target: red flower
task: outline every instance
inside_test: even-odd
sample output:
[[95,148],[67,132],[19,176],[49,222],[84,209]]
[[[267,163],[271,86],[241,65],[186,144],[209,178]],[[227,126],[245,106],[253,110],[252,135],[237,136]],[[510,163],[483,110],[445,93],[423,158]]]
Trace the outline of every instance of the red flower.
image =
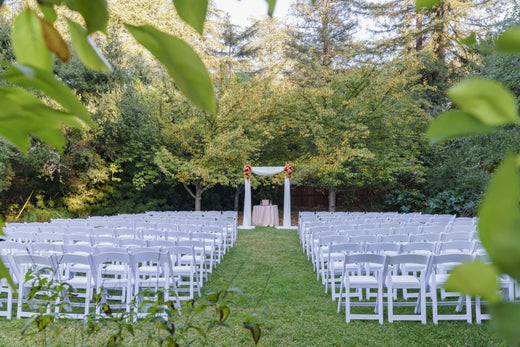
[[245,166],[244,164],[243,171],[246,179],[249,179],[250,175],[251,175],[252,171],[251,165],[247,164]]
[[292,178],[293,170],[293,169],[292,165],[288,164],[286,164],[284,170],[285,175],[290,179]]

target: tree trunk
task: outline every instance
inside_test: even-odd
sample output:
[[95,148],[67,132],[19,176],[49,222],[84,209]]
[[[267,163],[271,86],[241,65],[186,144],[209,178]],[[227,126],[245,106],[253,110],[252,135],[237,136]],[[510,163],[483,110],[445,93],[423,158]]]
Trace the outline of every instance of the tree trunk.
[[329,212],[335,212],[336,206],[336,202],[337,188],[334,186],[329,186],[328,190],[329,192],[328,196],[329,204]]
[[196,187],[195,200],[195,211],[199,211],[201,210],[202,192],[203,192],[202,188],[202,184],[196,184],[195,187]]
[[[416,16],[416,28],[419,32],[420,31],[423,29],[423,16],[421,13],[417,13]],[[421,33],[419,33],[416,39],[416,47],[415,47],[417,52],[421,51],[423,47],[423,34]]]
[[202,199],[203,187],[201,183],[199,183],[195,184],[195,193],[193,193],[191,189],[184,183],[183,184],[184,188],[195,201],[195,211],[200,211],[201,209],[201,203]]
[[322,0],[320,5],[322,6],[322,10],[320,18],[321,24],[320,34],[323,46],[322,55],[322,63],[324,67],[330,67],[331,63],[331,54],[330,30],[329,26],[330,22],[330,18],[328,16],[330,11],[329,6],[328,0]]

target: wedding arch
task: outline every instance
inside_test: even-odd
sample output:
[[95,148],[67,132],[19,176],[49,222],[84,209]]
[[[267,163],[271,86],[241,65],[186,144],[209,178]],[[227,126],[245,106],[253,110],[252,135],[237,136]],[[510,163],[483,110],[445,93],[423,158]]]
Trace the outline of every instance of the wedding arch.
[[292,176],[293,168],[289,163],[284,166],[270,167],[253,167],[250,165],[245,165],[244,168],[245,183],[244,204],[243,222],[240,228],[245,229],[254,228],[251,222],[252,218],[252,201],[251,192],[250,175],[255,174],[263,176],[269,176],[278,174],[283,172],[285,174],[284,191],[283,220],[282,226],[279,228],[288,228],[292,229],[291,222],[291,207],[290,184],[290,180]]

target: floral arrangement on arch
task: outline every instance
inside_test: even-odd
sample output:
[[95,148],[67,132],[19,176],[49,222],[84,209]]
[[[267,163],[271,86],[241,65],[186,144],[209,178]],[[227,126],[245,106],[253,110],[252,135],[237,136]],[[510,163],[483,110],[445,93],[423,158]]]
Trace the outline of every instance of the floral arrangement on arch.
[[292,165],[288,164],[286,164],[283,173],[284,171],[285,176],[289,178],[290,179],[292,178],[293,170],[293,169]]
[[252,172],[252,168],[251,165],[247,164],[243,166],[243,170],[245,178],[248,179],[249,179]]

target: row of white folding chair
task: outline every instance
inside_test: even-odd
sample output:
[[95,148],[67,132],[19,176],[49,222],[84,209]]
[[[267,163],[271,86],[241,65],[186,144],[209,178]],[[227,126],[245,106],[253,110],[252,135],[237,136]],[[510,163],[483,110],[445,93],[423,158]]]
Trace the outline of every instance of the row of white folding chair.
[[456,233],[426,234],[412,235],[403,234],[385,235],[359,235],[353,236],[349,234],[330,232],[325,231],[319,233],[313,234],[313,238],[309,252],[312,257],[315,268],[320,255],[321,247],[326,246],[331,243],[339,243],[343,242],[356,243],[377,243],[381,242],[385,243],[392,242],[396,243],[425,242],[437,242],[460,241],[475,241],[479,236],[475,233],[462,232]]
[[56,221],[49,223],[8,223],[6,226],[6,230],[26,230],[30,231],[41,230],[41,231],[59,229],[63,230],[64,229],[70,232],[76,232],[76,229],[82,232],[86,229],[97,228],[109,228],[116,229],[120,228],[137,229],[158,229],[175,230],[179,231],[179,228],[192,228],[212,226],[223,226],[233,228],[233,222],[225,220],[222,221],[214,220],[189,221],[185,220],[173,221],[165,221],[161,223],[157,222],[149,222],[141,220],[129,221],[112,221],[108,220],[95,223],[72,223],[72,224],[56,222]]
[[368,224],[390,222],[397,222],[405,224],[412,222],[419,222],[423,224],[460,224],[465,223],[476,225],[476,218],[458,217],[451,215],[424,215],[411,213],[409,214],[382,213],[370,214],[357,214],[336,212],[332,214],[305,214],[301,213],[299,217],[302,221],[309,222],[318,221],[335,222],[341,222],[351,224]]
[[199,287],[201,287],[203,279],[207,279],[209,273],[211,273],[216,264],[217,259],[212,245],[200,240],[168,241],[164,240],[150,241],[140,244],[132,243],[137,240],[120,240],[120,244],[105,242],[107,243],[100,243],[94,246],[87,244],[64,245],[44,243],[37,243],[27,244],[10,242],[8,241],[0,243],[0,253],[5,254],[24,254],[44,256],[70,254],[79,253],[89,255],[105,252],[135,252],[136,250],[145,251],[156,250],[160,248],[167,248],[179,246],[192,248],[195,256],[194,261],[198,274]]
[[402,221],[407,222],[411,221],[432,222],[445,222],[449,223],[454,221],[457,217],[454,215],[426,215],[418,213],[397,213],[393,212],[389,213],[388,212],[376,213],[358,213],[346,212],[322,213],[318,212],[313,214],[301,213],[299,217],[306,220],[332,220],[363,221],[368,221],[368,222],[376,220],[387,221]]
[[181,226],[179,229],[177,225],[171,225],[163,227],[154,225],[147,228],[127,227],[97,227],[83,226],[71,227],[49,226],[42,228],[26,228],[28,229],[19,228],[10,231],[6,229],[6,233],[12,238],[19,237],[30,237],[24,235],[37,234],[35,235],[70,234],[82,234],[96,236],[109,236],[131,238],[165,238],[168,233],[183,232],[209,232],[218,233],[225,235],[228,231],[225,227],[214,225],[209,225],[193,227],[194,226]]
[[[120,307],[129,312],[131,300],[135,295],[138,300],[134,308],[137,312],[141,306],[143,289],[148,288],[156,292],[160,289],[164,291],[164,300],[174,300],[177,308],[179,308],[179,300],[185,298],[191,300],[194,296],[195,274],[193,264],[180,259],[192,252],[188,247],[171,247],[165,251],[118,252],[108,252],[91,255],[69,254],[58,256],[17,255],[4,255],[2,259],[9,267],[13,278],[18,284],[17,318],[32,316],[37,312],[27,309],[27,304],[34,305],[39,295],[48,293],[35,292],[28,296],[30,288],[38,284],[38,278],[45,277],[48,281],[52,280],[58,283],[65,283],[71,287],[74,296],[83,298],[83,309],[81,313],[63,311],[64,316],[75,318],[85,318],[89,313],[93,297],[93,288],[102,296],[100,305],[96,305],[96,313],[100,313],[103,305],[110,299],[118,299]],[[50,312],[52,305],[57,313],[60,309],[57,304],[63,301],[71,304],[69,293],[62,291],[56,301],[46,303],[45,311]],[[189,296],[181,297],[177,291],[177,283],[184,283],[182,277],[189,277],[191,287],[188,292]],[[8,297],[8,308],[5,313],[6,317],[10,320],[12,313],[12,302],[13,298],[12,291]],[[119,291],[119,297],[112,293],[108,295],[108,289]]]
[[112,244],[116,245],[127,244],[135,244],[139,246],[145,246],[148,240],[204,240],[215,249],[216,255],[216,261],[220,262],[222,255],[226,253],[226,248],[230,246],[226,241],[226,237],[223,233],[217,232],[213,228],[214,232],[184,233],[171,233],[157,232],[143,233],[141,238],[133,238],[132,235],[122,234],[114,236],[110,231],[106,234],[99,230],[96,234],[88,234],[46,233],[30,233],[22,232],[8,233],[5,238],[10,241],[25,243],[44,242],[60,244],[73,244],[78,243],[95,245],[100,244]]
[[[424,325],[426,321],[426,308],[428,297],[432,308],[433,323],[437,324],[439,320],[466,320],[468,324],[472,322],[471,299],[468,295],[458,295],[456,300],[438,302],[438,291],[446,281],[448,275],[446,268],[451,268],[463,262],[472,261],[474,257],[468,254],[450,254],[429,256],[425,255],[410,254],[390,256],[371,254],[351,254],[344,257],[340,288],[340,299],[338,303],[338,313],[345,300],[345,315],[347,323],[353,319],[377,319],[382,325],[383,321],[383,299],[387,298],[389,323],[395,320],[420,320]],[[363,288],[367,290],[376,289],[376,301],[370,304],[375,306],[375,314],[351,314],[351,307],[359,303],[352,303],[351,296],[357,296],[360,302],[364,300],[359,294]],[[419,289],[416,302],[395,302],[396,289]],[[512,300],[512,281],[508,278],[502,278],[500,283],[506,300]],[[415,307],[414,314],[394,314],[394,305],[410,305]],[[451,305],[456,307],[455,313],[440,314],[438,308],[440,304]],[[480,302],[478,299],[475,304],[476,312],[476,320],[479,324],[483,318],[487,318],[481,311]],[[409,267],[415,267],[419,271],[409,272]],[[464,306],[464,312],[458,314]],[[351,289],[358,290],[352,294]],[[382,292],[386,287],[386,293]],[[367,301],[359,304],[367,304]]]
[[[433,228],[425,227],[408,227],[404,226],[383,228],[379,227],[354,229],[349,226],[333,226],[320,223],[312,223],[309,224],[299,232],[300,240],[303,249],[307,251],[308,258],[310,255],[310,245],[313,240],[320,236],[316,234],[325,232],[331,234],[348,234],[354,236],[375,235],[373,236],[384,235],[404,234],[415,235],[419,235],[415,238],[425,238],[420,234],[434,235],[447,234],[445,238],[440,236],[439,239],[447,239],[450,235],[453,240],[456,235],[455,232],[446,232],[445,229],[437,227]],[[461,239],[461,235],[465,233],[468,238],[473,237],[474,231],[465,230],[456,233],[458,233],[457,239]]]
[[410,253],[427,255],[442,254],[477,254],[477,250],[482,251],[476,248],[478,244],[472,241],[452,241],[446,242],[429,243],[427,242],[409,243],[332,243],[326,244],[321,249],[319,257],[317,260],[318,264],[317,276],[325,286],[325,291],[328,292],[329,284],[332,290],[332,297],[333,301],[337,297],[335,287],[339,280],[338,276],[341,272],[343,256],[350,253],[371,253],[387,255],[410,254]]

